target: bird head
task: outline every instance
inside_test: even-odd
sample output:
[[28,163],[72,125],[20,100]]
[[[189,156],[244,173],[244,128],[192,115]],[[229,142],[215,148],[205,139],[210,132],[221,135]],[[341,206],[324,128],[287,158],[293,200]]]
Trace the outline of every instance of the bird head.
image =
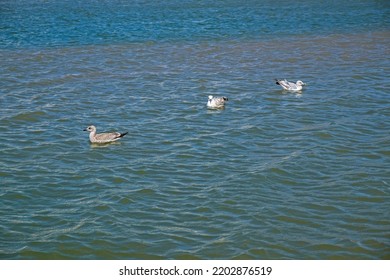
[[90,126],[88,126],[88,127],[84,129],[84,131],[88,131],[91,132],[96,131],[96,127],[92,125]]

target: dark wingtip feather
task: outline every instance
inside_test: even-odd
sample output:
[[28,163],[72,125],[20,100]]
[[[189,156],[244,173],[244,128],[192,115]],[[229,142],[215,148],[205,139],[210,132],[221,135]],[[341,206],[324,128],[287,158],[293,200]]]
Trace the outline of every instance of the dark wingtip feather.
[[122,137],[128,134],[128,132],[123,132],[125,133],[121,133],[119,137]]

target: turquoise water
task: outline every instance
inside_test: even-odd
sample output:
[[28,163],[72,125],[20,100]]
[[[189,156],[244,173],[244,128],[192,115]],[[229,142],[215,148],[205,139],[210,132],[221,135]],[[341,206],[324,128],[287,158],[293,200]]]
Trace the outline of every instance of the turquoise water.
[[[0,1],[0,259],[390,259],[390,61],[389,1],[244,1],[163,1],[18,1]],[[121,141],[108,145],[91,145],[83,129],[90,124],[96,125],[99,131],[130,131]],[[274,78],[300,79],[308,84],[301,94],[283,92],[274,82]],[[226,96],[230,99],[224,110],[207,110],[206,103],[209,94]]]

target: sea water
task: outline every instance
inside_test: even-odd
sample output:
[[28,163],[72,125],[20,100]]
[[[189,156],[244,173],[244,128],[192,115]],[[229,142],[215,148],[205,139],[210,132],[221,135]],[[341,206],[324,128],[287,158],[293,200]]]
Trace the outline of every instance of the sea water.
[[[2,0],[0,8],[0,259],[390,259],[390,5],[388,1],[290,1],[250,0],[162,1],[88,0],[82,1]],[[113,131],[130,132],[122,140],[109,145],[91,145],[83,129],[94,124],[100,132]],[[304,81],[307,85],[301,93],[284,92],[275,82],[275,78]],[[227,96],[229,100],[224,110],[207,110],[208,95]]]

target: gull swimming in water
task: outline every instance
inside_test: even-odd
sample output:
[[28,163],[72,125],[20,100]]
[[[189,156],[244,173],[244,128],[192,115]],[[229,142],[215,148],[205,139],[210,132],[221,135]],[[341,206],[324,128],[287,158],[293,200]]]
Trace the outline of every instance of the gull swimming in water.
[[89,137],[91,143],[100,143],[100,144],[113,142],[118,140],[127,134],[128,134],[128,132],[122,133],[117,132],[101,133],[97,134],[96,131],[96,127],[92,125],[90,126],[89,126],[83,131],[88,131],[90,132]]
[[213,109],[220,109],[224,107],[226,101],[228,101],[228,98],[226,97],[214,97],[211,95],[209,95],[208,98],[207,107]]
[[285,79],[284,80],[274,79],[276,80],[276,84],[280,85],[283,89],[290,91],[301,91],[304,85],[306,85],[306,84],[299,80],[296,83],[290,82]]

